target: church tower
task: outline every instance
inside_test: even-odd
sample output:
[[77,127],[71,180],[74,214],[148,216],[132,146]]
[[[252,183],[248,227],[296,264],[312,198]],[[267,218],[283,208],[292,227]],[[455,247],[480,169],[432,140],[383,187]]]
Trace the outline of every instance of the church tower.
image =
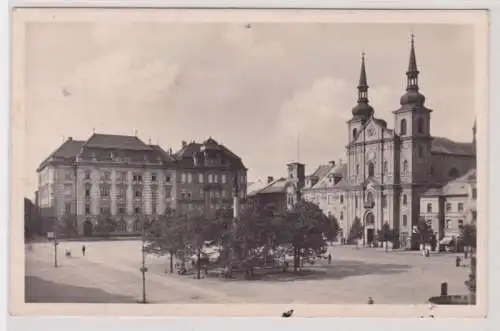
[[357,87],[358,91],[358,97],[357,104],[352,110],[352,118],[348,122],[349,134],[349,138],[348,140],[350,144],[355,141],[358,134],[363,130],[363,126],[366,122],[374,113],[374,109],[369,105],[368,94],[368,88],[366,71],[365,64],[365,56],[363,52],[362,57],[361,68],[359,82]]
[[358,93],[357,105],[352,110],[352,117],[348,122],[348,129],[349,143],[347,148],[348,164],[348,181],[352,184],[359,184],[365,179],[365,161],[364,159],[365,155],[364,150],[359,150],[364,148],[364,144],[359,145],[360,139],[365,139],[362,133],[366,123],[374,115],[374,109],[369,103],[367,78],[365,64],[365,53],[362,54],[359,82],[357,87]]
[[416,59],[414,37],[412,33],[408,71],[406,72],[407,80],[406,93],[400,99],[400,108],[393,112],[394,116],[396,138],[398,146],[395,157],[397,171],[395,175],[399,180],[400,187],[399,208],[399,223],[395,227],[407,231],[411,231],[412,226],[417,224],[420,211],[420,196],[427,188],[427,184],[432,181],[431,158],[431,149],[432,137],[430,133],[430,115],[432,111],[425,107],[425,96],[420,93],[418,81],[419,72]]
[[430,117],[432,110],[425,107],[425,96],[419,92],[418,80],[419,72],[415,52],[414,37],[412,34],[408,71],[406,72],[407,80],[407,84],[406,93],[401,97],[400,102],[401,107],[397,110],[393,112],[395,123],[395,131],[399,138],[400,142],[400,180],[401,184],[427,183],[430,179],[431,171],[430,167],[431,147],[432,137],[430,133]]

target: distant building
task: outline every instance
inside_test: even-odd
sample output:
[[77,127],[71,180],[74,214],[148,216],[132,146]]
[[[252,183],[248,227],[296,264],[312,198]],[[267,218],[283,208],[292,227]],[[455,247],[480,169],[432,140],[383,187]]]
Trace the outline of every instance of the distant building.
[[[224,187],[206,185],[211,183],[210,177],[224,173],[231,174],[236,169],[241,179],[246,181],[246,171],[240,159],[226,148],[210,139],[202,144],[184,144],[179,152],[166,151],[157,145],[146,144],[136,137],[104,134],[93,134],[87,141],[79,141],[69,138],[40,164],[37,170],[39,178],[38,189],[38,197],[41,216],[47,223],[64,223],[64,227],[72,227],[74,234],[89,236],[97,229],[100,222],[112,221],[114,225],[112,231],[118,233],[138,233],[141,229],[141,216],[153,218],[165,214],[168,209],[184,212],[194,207],[194,203],[199,202],[196,195],[203,189],[212,190],[207,187],[213,187],[217,190]],[[198,182],[201,173],[207,181]]]
[[203,210],[214,211],[223,205],[232,205],[233,198],[232,194],[235,176],[237,177],[239,188],[238,192],[240,200],[245,201],[247,188],[247,171],[241,159],[232,152],[227,147],[210,138],[201,143],[190,142],[192,143],[183,142],[180,150],[174,155],[175,161],[175,168],[178,174],[175,187],[175,193],[178,198],[177,207],[179,211],[184,212],[195,210]]
[[282,214],[288,209],[288,202],[287,187],[293,185],[293,183],[287,179],[282,177],[277,179],[276,178],[269,176],[266,181],[259,181],[248,186],[247,195],[249,206],[261,206],[272,205],[276,213]]
[[472,169],[462,176],[445,184],[441,187],[437,188],[432,188],[427,191],[421,196],[420,209],[420,216],[430,224],[441,242],[445,244],[460,235],[460,228],[465,224],[470,224],[476,221],[477,182],[476,173],[476,169]]
[[332,161],[325,165],[321,165],[310,175],[306,177],[306,185],[303,189],[303,196],[306,201],[312,202],[319,206],[325,215],[336,217],[340,227],[338,238],[340,240],[346,236],[346,227],[345,220],[346,208],[344,186],[343,178],[345,177],[347,169],[347,165],[341,161],[337,163]]

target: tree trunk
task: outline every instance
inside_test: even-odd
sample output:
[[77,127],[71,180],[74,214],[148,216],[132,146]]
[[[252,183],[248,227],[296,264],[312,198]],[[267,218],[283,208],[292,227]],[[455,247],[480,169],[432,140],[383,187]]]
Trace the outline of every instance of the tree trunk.
[[170,257],[170,273],[173,273],[174,271],[173,255],[174,255],[172,251],[170,253],[169,251]]
[[299,250],[298,248],[294,246],[294,272],[297,272],[299,267],[300,261]]
[[200,279],[201,277],[201,250],[202,249],[198,248],[197,253],[197,279]]

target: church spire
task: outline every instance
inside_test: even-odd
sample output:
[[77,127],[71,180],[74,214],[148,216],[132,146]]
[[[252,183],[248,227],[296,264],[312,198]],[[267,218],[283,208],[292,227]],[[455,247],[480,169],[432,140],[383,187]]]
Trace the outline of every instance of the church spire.
[[358,92],[358,103],[363,102],[368,102],[368,97],[367,92],[369,87],[367,83],[366,71],[365,64],[365,54],[363,51],[362,55],[362,59],[360,75],[358,87],[357,86]]
[[360,117],[366,119],[373,115],[374,111],[372,107],[369,105],[368,94],[368,88],[365,62],[365,52],[362,53],[362,58],[359,82],[357,87],[358,91],[358,96],[357,105],[353,108],[352,113],[354,117]]
[[418,91],[419,87],[418,86],[418,78],[419,72],[417,66],[415,51],[414,39],[414,35],[412,32],[411,37],[411,45],[409,62],[408,71],[406,72],[407,78],[407,90],[413,90]]
[[425,101],[425,96],[420,93],[419,92],[418,78],[419,72],[416,59],[415,50],[414,35],[412,32],[411,37],[411,42],[410,55],[409,60],[408,69],[406,73],[407,78],[407,82],[406,93],[401,97],[400,104],[411,108],[420,107],[424,105]]

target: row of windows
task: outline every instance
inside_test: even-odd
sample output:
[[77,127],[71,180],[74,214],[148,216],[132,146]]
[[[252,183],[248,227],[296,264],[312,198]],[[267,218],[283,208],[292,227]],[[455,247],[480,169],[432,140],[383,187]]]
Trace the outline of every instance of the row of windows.
[[[110,188],[107,186],[101,186],[99,189],[99,195],[102,197],[106,198],[110,196]],[[125,199],[126,195],[126,189],[119,189],[117,195],[117,199],[120,200]],[[135,198],[139,198],[142,197],[142,190],[138,189],[137,189],[133,191],[133,193]],[[158,196],[158,192],[156,188],[152,186],[151,190],[153,199],[154,199]],[[88,198],[91,196],[91,190],[88,186],[85,190],[85,197]],[[165,188],[165,194],[167,198],[171,198],[171,189],[169,188]]]
[[[110,209],[109,207],[100,207],[100,214],[103,215],[109,215],[111,214]],[[126,212],[126,207],[123,205],[119,205],[117,209],[118,214],[125,214]],[[142,213],[143,210],[141,206],[135,205],[133,211],[134,209],[134,213],[138,214]],[[91,212],[91,205],[86,203],[85,208],[85,214],[90,216]],[[66,213],[67,215],[71,214],[71,204],[66,204]],[[157,213],[157,208],[156,204],[152,204],[152,213],[155,214]]]
[[[417,133],[421,134],[424,133],[424,129],[425,123],[423,118],[418,118],[417,121]],[[400,135],[402,136],[407,134],[407,123],[406,119],[402,119],[400,122]],[[352,136],[353,140],[356,139],[358,132],[356,128],[352,128]]]
[[[127,179],[127,172],[122,171],[118,171],[116,174],[116,179],[119,181],[126,181]],[[139,173],[133,173],[132,176],[132,181],[135,182],[142,182],[143,180],[143,174]],[[101,173],[100,178],[102,180],[107,180],[105,181],[111,180],[111,172],[107,171]],[[150,176],[151,181],[156,182],[158,179],[158,174],[153,172]],[[91,174],[90,170],[86,170],[88,171],[85,171],[84,179],[91,179]],[[166,173],[165,180],[168,183],[172,182],[171,181],[171,175]]]
[[[447,229],[451,229],[453,224],[452,220],[448,219],[446,221],[446,227]],[[463,220],[458,220],[458,228],[464,227],[463,226]]]
[[[207,182],[210,183],[219,183],[219,179],[222,184],[228,183],[228,179],[226,174],[220,174],[222,175],[209,173],[207,176]],[[182,173],[181,176],[181,182],[190,184],[193,183],[193,173]],[[204,175],[203,173],[199,173],[197,177],[197,183],[204,183]],[[243,174],[240,178],[240,183],[245,183],[245,177]]]
[[[424,119],[422,118],[418,118],[417,121],[417,133],[421,134],[424,133]],[[402,119],[400,122],[400,135],[406,135],[407,133],[407,123],[406,119]]]
[[[457,205],[457,211],[459,212],[463,212],[464,208],[464,203],[460,202]],[[433,212],[433,207],[432,203],[428,203],[427,206],[427,212],[429,213]],[[446,211],[452,211],[452,203],[446,203]]]
[[[464,204],[462,203],[458,203],[457,205],[457,209],[460,213],[461,212],[464,210]],[[452,206],[452,203],[446,203],[446,211],[453,211],[452,208],[453,210]]]

